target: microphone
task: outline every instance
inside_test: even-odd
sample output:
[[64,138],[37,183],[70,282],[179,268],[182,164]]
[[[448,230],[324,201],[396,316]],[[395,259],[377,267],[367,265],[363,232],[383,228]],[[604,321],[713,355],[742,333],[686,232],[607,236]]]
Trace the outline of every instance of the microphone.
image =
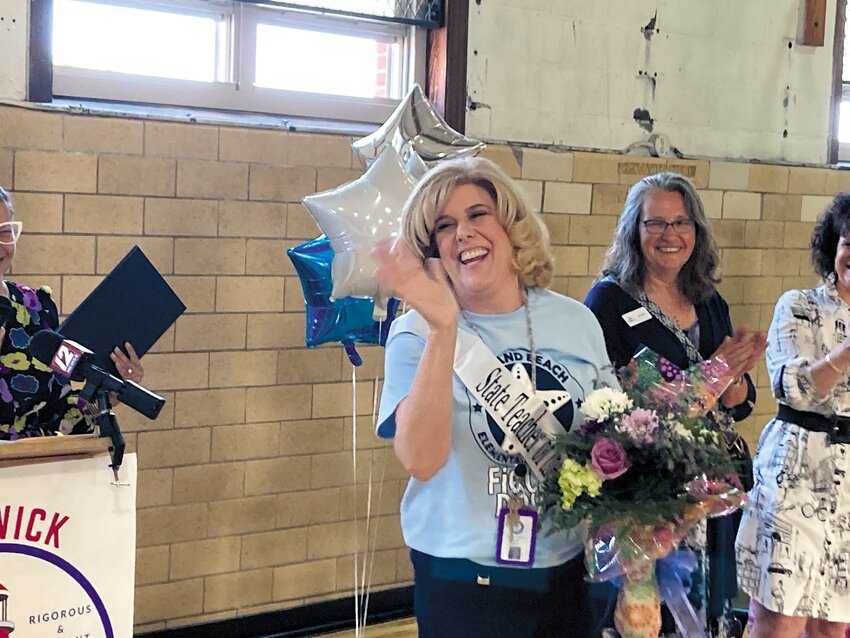
[[[70,340],[62,340],[56,348],[49,365],[58,374],[75,381],[83,381],[82,366],[78,372],[77,367],[83,362],[91,364],[94,360],[94,353],[80,344]],[[50,331],[43,330],[36,333],[31,340],[30,347],[33,356],[40,361],[46,362],[50,351],[54,350],[55,340]],[[58,337],[62,337],[57,333],[53,333]],[[42,357],[42,350],[46,356]]]
[[61,334],[51,330],[41,330],[31,337],[30,352],[33,358],[50,367],[59,375],[75,381],[84,381],[86,384],[81,395],[89,401],[98,390],[114,392],[120,401],[150,419],[156,419],[165,403],[165,399],[132,381],[119,379],[96,365],[94,353],[77,342],[65,339]]

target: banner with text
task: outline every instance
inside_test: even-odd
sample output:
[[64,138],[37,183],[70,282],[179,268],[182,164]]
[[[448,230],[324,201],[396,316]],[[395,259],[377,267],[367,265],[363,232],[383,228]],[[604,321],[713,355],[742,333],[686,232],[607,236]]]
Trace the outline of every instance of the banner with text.
[[84,636],[91,638],[123,638],[132,636],[135,556],[136,455],[127,454],[120,470],[120,484],[115,483],[107,455],[75,460],[40,463],[0,469],[0,638],[32,638]]

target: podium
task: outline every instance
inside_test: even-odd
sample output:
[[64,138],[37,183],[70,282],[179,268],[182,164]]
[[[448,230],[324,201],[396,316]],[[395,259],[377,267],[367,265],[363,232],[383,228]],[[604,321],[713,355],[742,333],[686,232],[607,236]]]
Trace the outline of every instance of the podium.
[[119,482],[115,481],[107,448],[110,440],[92,434],[35,438],[0,444],[0,637],[29,638],[58,635],[97,638],[125,638],[133,635],[133,603],[135,570],[136,474],[136,454],[126,454],[119,472]]
[[62,460],[67,460],[84,458],[107,452],[109,439],[101,437],[95,434],[84,435],[39,437],[27,438],[12,442],[0,442],[0,468],[10,467]]

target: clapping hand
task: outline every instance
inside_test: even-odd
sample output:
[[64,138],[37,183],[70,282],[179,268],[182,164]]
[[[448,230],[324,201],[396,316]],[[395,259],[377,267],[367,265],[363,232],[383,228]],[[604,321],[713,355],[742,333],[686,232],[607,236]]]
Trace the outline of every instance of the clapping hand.
[[419,312],[432,328],[446,328],[455,326],[457,322],[457,304],[445,272],[439,258],[429,258],[423,263],[410,249],[403,240],[398,240],[391,246],[389,241],[378,242],[372,250],[372,256],[377,265],[375,276],[383,288],[391,290],[393,295],[399,298]]
[[767,347],[766,333],[762,331],[752,331],[745,327],[737,330],[731,336],[727,336],[712,356],[722,356],[730,368],[730,374],[736,378],[750,371]]

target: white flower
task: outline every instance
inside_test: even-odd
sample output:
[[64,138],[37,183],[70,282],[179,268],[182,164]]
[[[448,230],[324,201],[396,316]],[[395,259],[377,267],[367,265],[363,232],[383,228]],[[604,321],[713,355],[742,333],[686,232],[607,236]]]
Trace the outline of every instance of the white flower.
[[680,422],[676,422],[673,428],[673,434],[681,438],[686,440],[693,441],[694,437],[693,433],[688,429]]
[[606,420],[612,416],[617,414],[621,414],[634,405],[625,393],[608,387],[602,387],[590,393],[582,404],[580,410],[586,416],[588,420],[599,422]]

